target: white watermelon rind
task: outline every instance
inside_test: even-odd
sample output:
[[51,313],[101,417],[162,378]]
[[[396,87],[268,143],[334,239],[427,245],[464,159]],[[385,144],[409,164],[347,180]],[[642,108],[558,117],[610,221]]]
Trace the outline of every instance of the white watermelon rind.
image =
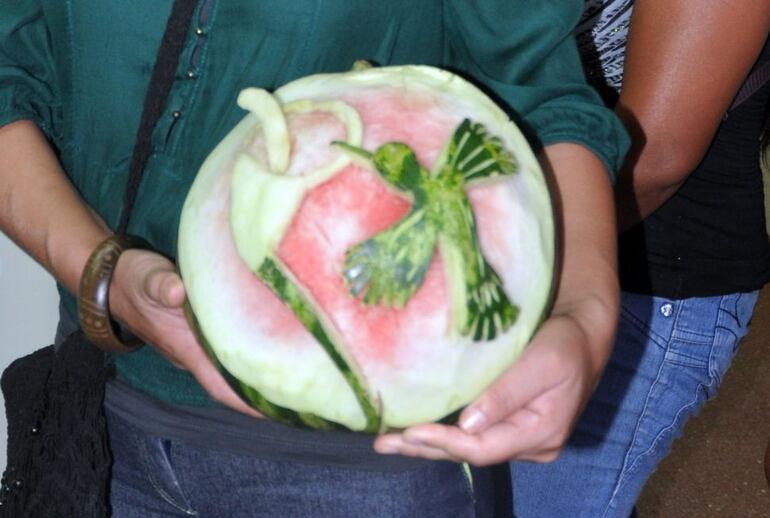
[[[497,359],[501,367],[476,383],[462,398],[455,397],[442,408],[419,409],[409,415],[392,418],[393,409],[383,408],[383,427],[400,428],[421,422],[438,420],[455,412],[474,398],[515,359],[534,333],[549,308],[553,286],[554,254],[553,216],[548,189],[539,165],[525,138],[504,112],[474,86],[457,76],[431,67],[406,66],[402,67],[377,68],[349,73],[310,76],[286,85],[274,93],[276,99],[285,104],[304,99],[323,99],[332,95],[335,89],[354,85],[366,89],[393,85],[397,88],[408,83],[413,88],[435,89],[457,100],[459,105],[467,104],[474,115],[483,114],[483,123],[502,139],[507,147],[513,150],[520,165],[519,175],[528,185],[526,189],[530,197],[530,206],[542,212],[535,217],[539,224],[536,234],[539,238],[537,259],[542,262],[541,271],[551,273],[541,275],[526,302],[530,310],[519,316],[517,336],[511,336],[505,354]],[[201,245],[195,241],[196,207],[208,194],[205,182],[200,183],[196,180],[184,208],[180,225],[179,254],[180,271],[187,287],[190,304],[200,322],[201,334],[207,338],[212,354],[227,372],[238,370],[227,364],[227,346],[217,339],[216,325],[207,322],[207,312],[212,310],[212,303],[208,300],[206,283],[215,281],[201,278],[200,265],[196,260]],[[211,154],[202,167],[200,175],[225,167],[239,145],[258,122],[253,115],[247,115]],[[335,422],[354,430],[366,429],[361,409],[353,407],[335,414],[327,408],[336,404],[325,399],[308,405],[298,412],[307,415],[318,415],[324,421]],[[253,388],[261,397],[277,406],[287,408],[294,406],[292,398],[281,400],[281,394],[268,387],[260,386],[259,372],[245,380],[242,374],[238,376],[238,384]],[[287,379],[297,374],[296,370],[286,370]]]

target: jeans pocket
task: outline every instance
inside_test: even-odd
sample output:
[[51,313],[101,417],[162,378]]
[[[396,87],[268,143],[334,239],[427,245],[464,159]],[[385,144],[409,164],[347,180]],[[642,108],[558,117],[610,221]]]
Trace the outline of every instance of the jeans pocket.
[[759,292],[754,292],[730,294],[723,297],[721,301],[715,331],[714,341],[709,361],[709,371],[714,386],[712,390],[714,393],[721,382],[723,377],[730,365],[740,342],[747,333],[749,328],[749,324],[757,298]]
[[198,515],[191,507],[190,501],[182,489],[171,462],[171,442],[167,440],[146,436],[148,437],[138,437],[144,455],[146,475],[155,490],[166,502],[188,515]]
[[111,502],[116,516],[136,516],[139,509],[143,509],[143,516],[154,516],[154,512],[165,515],[194,516],[198,515],[191,507],[190,501],[182,490],[176,475],[170,462],[169,442],[149,435],[135,428],[107,409],[107,414],[113,465],[111,489]]
[[[680,366],[698,370],[706,375],[714,355],[714,350],[719,321],[720,309],[724,303],[724,297],[698,297],[679,300],[673,303],[674,311],[674,325],[671,336],[671,340],[666,355],[666,361]],[[705,383],[709,382],[706,376]]]

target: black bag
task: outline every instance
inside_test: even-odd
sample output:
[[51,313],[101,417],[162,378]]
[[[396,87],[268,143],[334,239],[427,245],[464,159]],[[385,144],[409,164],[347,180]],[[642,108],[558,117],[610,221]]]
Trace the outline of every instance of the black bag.
[[81,331],[68,335],[60,347],[49,346],[16,360],[5,370],[0,379],[8,423],[8,462],[0,491],[0,515],[15,518],[80,517],[87,518],[107,516],[107,495],[110,460],[106,434],[105,418],[102,407],[105,382],[109,372],[102,352],[88,343]]

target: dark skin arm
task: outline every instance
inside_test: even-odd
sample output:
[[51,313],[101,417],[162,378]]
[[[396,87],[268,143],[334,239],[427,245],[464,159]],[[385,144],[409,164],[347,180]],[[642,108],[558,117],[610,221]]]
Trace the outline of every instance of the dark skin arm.
[[770,0],[746,0],[739,5],[725,0],[637,0],[634,5],[626,57],[623,88],[616,109],[632,136],[632,149],[615,187],[619,230],[623,231],[648,216],[672,196],[702,159],[724,114],[755,61],[770,30]]

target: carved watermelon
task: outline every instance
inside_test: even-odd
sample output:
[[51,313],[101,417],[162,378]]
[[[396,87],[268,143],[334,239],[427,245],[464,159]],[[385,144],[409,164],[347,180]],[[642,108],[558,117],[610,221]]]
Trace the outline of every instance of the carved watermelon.
[[517,358],[547,311],[553,275],[554,238],[550,197],[540,168],[520,131],[486,95],[460,77],[431,67],[408,66],[379,68],[302,78],[272,93],[254,89],[245,90],[237,101],[250,112],[208,156],[190,191],[181,216],[178,261],[188,295],[190,314],[201,340],[229,381],[247,402],[269,417],[316,428],[343,428],[371,432],[444,419],[471,401]]

